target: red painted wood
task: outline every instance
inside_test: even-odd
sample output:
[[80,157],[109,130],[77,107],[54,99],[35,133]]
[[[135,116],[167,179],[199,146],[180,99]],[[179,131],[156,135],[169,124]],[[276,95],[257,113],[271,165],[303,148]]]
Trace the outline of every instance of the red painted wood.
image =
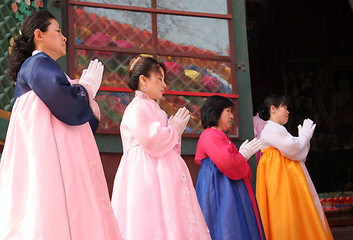
[[[229,94],[219,93],[199,92],[195,92],[181,91],[177,91],[167,90],[163,93],[166,95],[170,95],[187,96],[203,97],[207,97],[215,95],[218,95],[223,96],[229,98],[237,99],[240,96],[237,94]],[[131,89],[122,87],[114,87],[102,86],[98,89],[102,91],[119,92],[133,92]]]
[[184,11],[178,10],[163,9],[157,8],[152,7],[152,8],[141,7],[131,6],[117,5],[101,3],[83,2],[70,0],[69,5],[83,6],[90,7],[105,8],[109,9],[124,10],[141,12],[156,13],[187,16],[198,17],[216,18],[221,19],[233,19],[231,14],[218,14],[199,12]]
[[[212,55],[194,53],[186,52],[177,52],[158,50],[156,47],[154,50],[144,49],[121,48],[117,47],[107,46],[97,46],[79,45],[75,45],[77,44],[73,45],[75,49],[89,50],[96,51],[104,51],[115,52],[124,53],[139,54],[143,53],[144,54],[159,55],[166,56],[195,58],[208,60],[213,61],[219,61],[228,62],[232,61],[230,56]],[[153,35],[153,39],[156,43],[157,41],[157,35],[156,38]]]

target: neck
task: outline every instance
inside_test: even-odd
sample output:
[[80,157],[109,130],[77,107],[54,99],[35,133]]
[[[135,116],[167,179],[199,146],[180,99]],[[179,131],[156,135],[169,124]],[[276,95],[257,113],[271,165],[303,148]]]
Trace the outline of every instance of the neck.
[[141,91],[144,95],[150,99],[154,100],[156,99],[151,98],[147,93],[140,89],[138,90]]
[[280,122],[275,119],[271,118],[269,120],[280,125],[283,125],[280,123],[278,123]]
[[49,56],[55,61],[60,57],[55,56],[51,53],[47,51],[44,50],[46,49],[44,49],[40,46],[39,46],[35,48],[35,51],[38,51],[43,52],[47,54]]

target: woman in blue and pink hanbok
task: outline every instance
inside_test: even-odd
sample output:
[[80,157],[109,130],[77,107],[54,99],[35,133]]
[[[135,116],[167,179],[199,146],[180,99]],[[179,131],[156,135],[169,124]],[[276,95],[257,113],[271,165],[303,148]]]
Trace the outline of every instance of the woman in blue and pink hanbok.
[[[15,99],[0,165],[0,239],[37,240],[41,239],[60,240],[72,239],[77,240],[116,240],[121,238],[117,223],[112,210],[104,174],[97,146],[93,134],[99,123],[99,109],[97,104],[93,99],[100,82],[104,67],[97,61],[92,62],[88,68],[85,76],[78,81],[72,81],[68,79],[55,60],[66,53],[66,39],[61,33],[59,25],[52,15],[46,11],[39,11],[32,14],[25,20],[21,29],[22,33],[15,41],[13,57],[20,56],[21,47],[26,42],[34,41],[35,52],[24,61],[14,75],[17,79],[15,91]],[[43,23],[36,27],[35,23]]]

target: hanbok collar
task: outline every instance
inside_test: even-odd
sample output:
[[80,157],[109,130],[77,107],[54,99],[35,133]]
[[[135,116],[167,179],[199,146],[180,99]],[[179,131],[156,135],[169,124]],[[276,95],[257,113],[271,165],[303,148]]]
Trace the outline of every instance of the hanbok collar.
[[221,132],[224,133],[223,131],[215,127],[210,127],[208,128],[213,129]]
[[142,91],[138,90],[135,91],[135,96],[140,98],[144,100],[146,100],[152,102],[157,105],[159,106],[157,102],[157,100],[154,100],[152,99],[146,94]]
[[213,131],[216,131],[222,134],[223,135],[227,136],[227,134],[223,131],[214,127],[209,127],[205,130],[210,129]]
[[153,100],[151,99],[143,92],[139,90],[136,90],[135,92],[135,96],[136,96],[140,98],[148,100],[148,99]]
[[138,90],[136,90],[135,93],[135,97],[139,97],[137,98],[144,100],[153,105],[159,108],[160,108],[159,103],[158,105],[157,100],[154,100],[149,97],[147,97],[149,96],[142,91]]
[[35,54],[42,52],[38,50],[34,50],[32,53],[32,56],[37,55]]
[[283,126],[271,120],[266,121],[271,124],[274,124],[276,125]]
[[286,129],[284,126],[273,121],[269,120],[268,119],[267,123],[275,127],[283,129]]
[[216,131],[220,133],[221,133],[221,135],[225,136],[227,139],[230,145],[231,144],[233,143],[230,141],[230,139],[225,132],[221,130],[214,127],[209,127],[205,130],[210,129],[213,131]]

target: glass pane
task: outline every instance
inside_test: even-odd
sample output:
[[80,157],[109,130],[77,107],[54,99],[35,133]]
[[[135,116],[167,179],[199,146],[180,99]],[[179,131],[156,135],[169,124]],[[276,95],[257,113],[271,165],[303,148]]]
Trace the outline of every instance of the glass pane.
[[99,105],[101,113],[101,119],[100,124],[98,129],[105,130],[105,132],[110,131],[115,132],[119,129],[122,117],[126,107],[134,97],[134,93],[111,92],[99,91],[97,94],[96,99]]
[[151,6],[151,0],[118,0],[120,1],[114,0],[79,0],[82,2],[86,2],[103,3],[117,5],[133,6],[138,7],[146,7],[150,8]]
[[[202,91],[213,92],[231,93],[232,89],[230,84],[220,76],[228,75],[226,63],[186,58],[181,58],[161,57],[160,60],[164,62],[167,68],[168,85],[171,90],[187,90],[200,92],[200,86],[198,90],[193,90],[192,87],[199,86],[201,82],[196,82],[196,78],[192,78],[195,74],[200,75],[197,79],[202,82],[202,79],[215,80],[210,83],[204,81]],[[132,54],[116,53],[112,53],[100,51],[75,50],[75,69],[73,78],[79,78],[83,69],[87,68],[90,59],[99,58],[103,63],[105,67],[102,84],[102,86],[119,87],[127,87],[126,81],[128,64],[132,58],[137,56]],[[126,107],[133,97],[133,93],[123,93],[99,91],[96,98],[100,106],[102,118],[101,123],[99,128],[105,131],[114,131],[118,130],[122,115]],[[191,119],[186,130],[187,133],[198,133],[202,131],[200,115],[200,108],[205,98],[201,97],[165,95],[159,102],[161,107],[167,114],[172,115],[181,107],[187,107],[191,113]],[[234,136],[237,133],[236,128],[238,121],[235,117],[234,128],[230,131]],[[186,85],[186,78],[188,83],[192,82],[192,84]],[[209,88],[213,86],[217,86],[217,88]],[[203,70],[198,70],[198,66]],[[230,75],[226,78],[231,79]],[[235,111],[238,110],[236,105]]]
[[158,39],[165,39],[159,42],[160,49],[167,48],[166,50],[189,51],[187,48],[193,49],[197,53],[202,53],[211,52],[212,54],[225,55],[229,55],[229,42],[228,21],[221,19],[204,18],[196,17],[190,17],[171,15],[161,14],[157,16]]
[[[75,50],[75,63],[74,78],[78,79],[82,73],[83,69],[87,68],[88,64],[91,59],[98,58],[104,65],[104,72],[101,86],[118,87],[126,87],[127,89],[126,79],[129,63],[133,57],[137,57],[132,54],[99,51],[79,50]],[[109,92],[99,91],[96,97],[96,99],[100,107],[101,113],[101,120],[99,128],[105,132],[112,132],[116,133],[119,127],[124,110],[134,96],[134,93]]]
[[151,24],[151,14],[147,13],[125,11],[99,8],[83,7],[76,7],[75,10],[74,20],[75,32],[75,43],[91,46],[112,46],[124,48],[152,49],[152,40],[151,33],[152,29]]
[[211,61],[207,60],[193,58],[173,57],[169,57],[161,56],[159,60],[165,64],[167,71],[166,78],[167,76],[167,83],[170,90],[179,91],[203,92],[222,93],[232,94],[232,84],[230,63],[228,62]]
[[[116,133],[119,128],[125,109],[134,97],[134,93],[111,92],[99,91],[96,97],[96,99],[100,107],[101,113],[101,121],[98,130],[102,130],[107,133],[112,132]],[[203,131],[200,114],[200,109],[202,104],[206,98],[200,97],[188,97],[180,96],[166,95],[158,101],[161,108],[163,110],[170,116],[175,114],[178,109],[185,106],[191,113],[191,118],[185,130],[185,133],[200,133]],[[237,102],[234,108],[234,117],[232,125],[228,132],[231,136],[238,136],[238,128],[239,124],[237,114]]]
[[171,0],[157,0],[157,7],[159,8],[166,9],[179,10],[186,11],[199,12],[212,13],[223,14],[227,14],[227,0],[177,0],[179,1]]
[[129,67],[129,63],[136,55],[132,54],[128,54],[115,52],[97,51],[81,50],[75,50],[75,65],[74,78],[79,78],[83,70],[86,69],[90,60],[97,58],[103,63],[104,67],[104,73],[101,87],[102,86],[117,87],[128,87],[126,83],[127,72]]
[[160,101],[160,105],[163,110],[170,116],[175,114],[179,108],[185,107],[190,111],[191,115],[190,121],[189,122],[185,130],[185,133],[201,133],[203,128],[202,127],[201,123],[200,110],[202,104],[205,99],[206,98],[200,97],[189,97],[170,95],[164,95],[164,96]]
[[[185,133],[201,133],[203,130],[201,122],[200,110],[202,105],[206,98],[202,97],[184,96],[167,95],[165,94],[163,98],[159,102],[162,109],[170,116],[175,114],[180,107],[185,107],[191,112],[191,117],[189,122],[186,128]],[[233,110],[234,116],[231,129],[229,129],[229,133],[233,136],[238,136],[238,126],[239,126],[237,102],[234,102],[235,106]]]

